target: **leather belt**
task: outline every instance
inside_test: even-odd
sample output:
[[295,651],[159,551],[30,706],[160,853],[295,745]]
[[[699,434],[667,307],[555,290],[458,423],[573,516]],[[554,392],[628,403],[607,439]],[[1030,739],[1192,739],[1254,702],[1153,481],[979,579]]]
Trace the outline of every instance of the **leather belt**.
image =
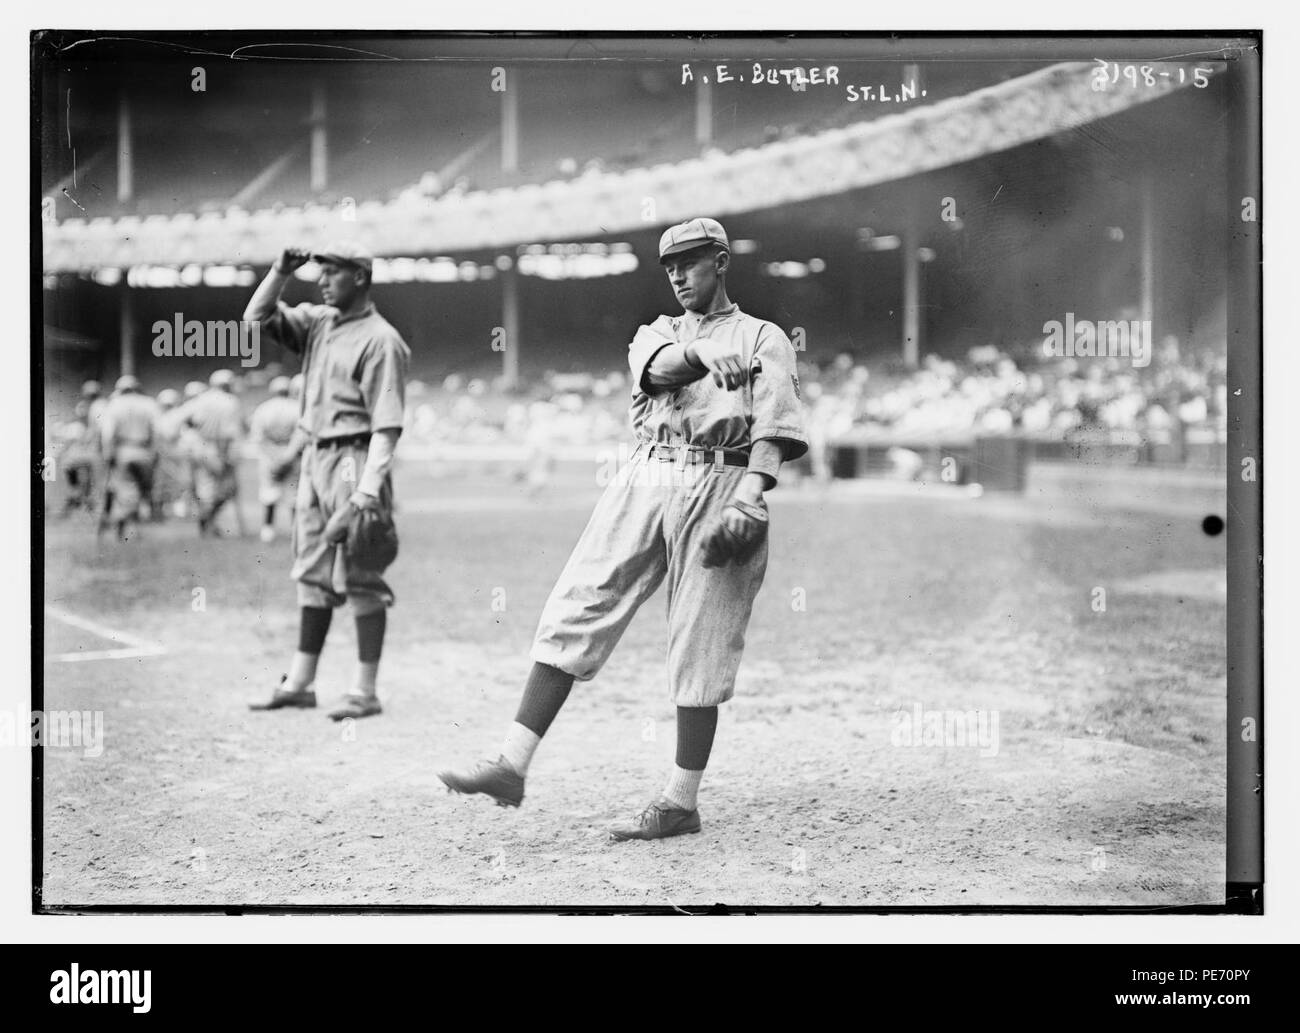
[[312,445],[317,448],[337,448],[355,446],[367,447],[371,438],[371,434],[367,432],[344,436],[325,438],[312,438]]
[[706,448],[701,446],[654,443],[649,446],[647,457],[661,461],[676,461],[692,464],[708,463],[716,466],[747,467],[749,463],[749,453],[743,450],[724,448]]

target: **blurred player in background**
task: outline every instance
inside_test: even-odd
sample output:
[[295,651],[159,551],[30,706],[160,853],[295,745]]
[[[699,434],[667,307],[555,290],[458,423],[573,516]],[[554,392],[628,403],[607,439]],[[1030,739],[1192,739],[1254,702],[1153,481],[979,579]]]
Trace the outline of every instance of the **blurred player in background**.
[[58,462],[66,482],[68,491],[64,502],[63,515],[67,516],[75,509],[92,512],[96,462],[99,458],[101,443],[96,429],[103,406],[100,400],[101,389],[98,382],[92,380],[84,383],[71,420],[65,422],[56,429],[56,439],[60,448]]
[[233,392],[234,376],[228,369],[218,369],[210,375],[208,389],[184,406],[184,423],[196,432],[197,438],[193,443],[197,453],[192,462],[195,492],[198,504],[198,523],[200,535],[219,534],[215,521],[226,503],[232,502],[239,536],[246,534],[243,516],[239,503],[237,472],[239,444],[243,436],[244,424],[240,402]]
[[528,498],[537,498],[551,482],[557,465],[556,424],[559,413],[558,407],[549,401],[537,400],[528,405],[525,434],[526,456],[524,474]]
[[168,515],[184,516],[178,509],[188,490],[188,469],[183,465],[179,451],[181,423],[179,413],[180,393],[168,387],[155,396],[159,412],[156,429],[156,444],[158,459],[154,480],[153,513],[155,520],[162,520]]
[[300,406],[293,393],[293,384],[289,377],[277,376],[269,384],[270,396],[255,409],[250,421],[250,440],[257,450],[259,477],[259,504],[262,508],[261,541],[269,543],[275,539],[275,515],[277,506],[282,499],[288,496],[291,508],[296,490],[299,459],[306,442],[306,436],[297,432]]
[[107,491],[109,500],[98,524],[101,534],[110,523],[116,526],[118,540],[126,540],[128,524],[139,520],[142,507],[151,504],[154,472],[157,460],[156,439],[159,410],[153,399],[141,394],[139,381],[133,375],[123,375],[117,382],[114,393],[104,408],[101,420],[102,449],[107,468]]
[[[395,599],[381,572],[362,565],[344,545],[354,520],[364,516],[390,519],[392,510],[391,468],[403,423],[410,350],[400,335],[369,300],[374,258],[361,246],[342,241],[314,254],[299,248],[285,249],[249,302],[243,318],[258,321],[265,336],[302,356],[304,382],[300,424],[309,441],[303,453],[294,521],[295,577],[301,610],[298,646],[288,672],[270,699],[249,705],[256,710],[316,707],[316,669],[336,608],[347,601],[356,621],[358,662],[353,688],[328,716],[337,721],[382,713],[375,683],[386,629],[386,611]],[[287,305],[279,298],[295,271],[311,259],[319,264],[318,284],[324,304]]]
[[183,487],[182,495],[175,508],[177,516],[183,518],[198,512],[199,506],[196,485],[195,468],[204,449],[203,440],[193,426],[188,423],[188,404],[203,394],[208,389],[202,381],[189,381],[183,387],[181,405],[163,421],[169,423],[174,421],[176,425],[176,450],[177,464]]

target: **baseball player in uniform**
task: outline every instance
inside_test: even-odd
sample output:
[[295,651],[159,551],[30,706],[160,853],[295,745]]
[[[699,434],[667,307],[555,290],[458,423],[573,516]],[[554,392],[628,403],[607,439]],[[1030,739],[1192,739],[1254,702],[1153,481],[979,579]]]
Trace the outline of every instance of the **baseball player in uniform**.
[[100,421],[102,448],[107,467],[108,487],[111,499],[102,516],[99,529],[102,533],[110,522],[116,526],[118,539],[125,540],[128,523],[138,520],[142,504],[151,501],[154,472],[157,460],[156,440],[159,409],[153,399],[141,394],[139,381],[133,375],[124,375],[117,381],[114,393],[105,406]]
[[[91,456],[91,465],[87,474],[86,487],[87,498],[93,497],[93,485],[96,469],[104,460],[102,453],[102,435],[101,426],[102,416],[108,400],[103,395],[102,387],[98,381],[90,380],[82,385],[82,401],[84,408],[86,452]],[[112,505],[112,487],[105,471],[103,497],[101,501],[100,516],[101,524],[106,520]]]
[[[377,311],[369,297],[374,260],[368,251],[352,243],[339,243],[313,254],[298,248],[285,249],[248,305],[243,318],[259,321],[264,335],[301,355],[304,384],[298,422],[308,441],[303,451],[293,527],[295,561],[291,575],[297,580],[300,622],[298,647],[289,671],[270,699],[249,705],[256,710],[315,707],[314,685],[318,662],[335,608],[348,601],[357,625],[358,665],[352,689],[329,716],[337,721],[382,713],[375,686],[386,626],[386,612],[395,597],[379,571],[362,567],[342,545],[358,509],[392,514],[391,466],[403,423],[410,350],[398,332]],[[279,297],[295,270],[311,259],[320,264],[318,283],[324,304],[286,305]]]
[[59,459],[68,488],[62,515],[67,516],[75,509],[93,510],[93,501],[95,466],[100,454],[100,444],[98,426],[104,403],[100,397],[102,389],[97,381],[86,381],[81,387],[81,397],[74,409],[73,418],[58,429],[58,437],[61,447]]
[[188,471],[179,454],[180,440],[180,393],[169,388],[160,391],[156,398],[159,411],[156,440],[158,460],[154,482],[154,518],[161,521],[168,513],[175,515],[178,507],[187,492]]
[[164,432],[175,436],[176,444],[175,452],[183,485],[182,496],[176,507],[176,513],[180,518],[199,511],[195,471],[204,450],[204,443],[196,430],[188,422],[188,405],[208,389],[202,381],[191,381],[186,383],[182,391],[182,401],[176,410],[164,414]]
[[269,384],[270,397],[255,409],[250,421],[250,439],[258,452],[259,484],[259,504],[262,508],[261,541],[268,543],[275,539],[275,515],[277,506],[286,495],[292,499],[296,486],[298,459],[306,438],[296,434],[299,415],[299,403],[293,398],[290,378],[278,375]]
[[195,493],[198,504],[198,523],[200,535],[217,534],[216,519],[223,507],[232,501],[239,534],[244,535],[243,515],[239,505],[237,473],[239,443],[243,435],[244,425],[241,406],[233,391],[235,378],[229,369],[218,369],[210,375],[208,389],[183,406],[183,422],[197,433],[193,446],[197,452],[192,462]]
[[613,840],[654,839],[700,831],[696,796],[711,751],[720,704],[731,698],[751,609],[765,573],[767,554],[765,491],[775,485],[782,464],[807,452],[793,346],[777,325],[743,314],[727,295],[726,278],[730,257],[727,235],[717,220],[700,217],[669,228],[659,242],[659,258],[684,312],[641,327],[628,348],[633,387],[630,417],[638,444],[628,464],[605,490],[543,609],[531,653],[533,663],[520,706],[495,760],[483,760],[471,771],[439,773],[450,791],[487,794],[503,806],[519,806],[531,756],[577,680],[591,680],[603,666],[639,607],[666,581],[668,588],[667,689],[677,708],[676,762],[662,793],[633,821],[610,828]]

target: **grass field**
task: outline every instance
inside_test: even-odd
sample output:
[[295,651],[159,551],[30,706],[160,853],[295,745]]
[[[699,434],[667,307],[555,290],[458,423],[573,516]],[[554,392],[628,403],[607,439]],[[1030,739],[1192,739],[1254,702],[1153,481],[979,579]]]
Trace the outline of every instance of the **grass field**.
[[[43,891],[47,905],[551,905],[678,906],[1166,905],[1222,901],[1224,872],[1225,606],[1212,584],[1225,567],[1224,543],[1187,515],[1088,511],[1021,499],[893,496],[847,486],[782,488],[772,494],[773,554],[752,622],[735,700],[725,706],[701,797],[702,835],[656,843],[609,845],[603,827],[638,810],[661,786],[673,753],[673,710],[665,695],[663,592],[645,606],[603,673],[575,690],[535,760],[520,811],[443,793],[434,771],[492,750],[515,710],[537,613],[597,495],[591,483],[557,483],[531,502],[507,478],[435,478],[409,464],[398,473],[402,554],[390,574],[396,592],[380,685],[385,715],[340,727],[317,712],[250,714],[244,702],[271,692],[297,639],[287,538],[266,547],[253,538],[199,541],[190,523],[146,527],[135,541],[98,545],[84,518],[46,524],[45,602],[164,652],[72,663],[70,655],[122,646],[55,616],[45,619],[44,709],[103,711],[103,751],[45,750]],[[899,722],[917,709],[996,714],[996,752],[968,745],[906,745]],[[320,668],[322,704],[346,689],[355,648],[351,620],[337,619]]]

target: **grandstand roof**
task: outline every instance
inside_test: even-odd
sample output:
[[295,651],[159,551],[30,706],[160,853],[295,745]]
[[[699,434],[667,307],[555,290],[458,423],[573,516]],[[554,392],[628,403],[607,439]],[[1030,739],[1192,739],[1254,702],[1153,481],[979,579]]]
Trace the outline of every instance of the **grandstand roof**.
[[[311,83],[258,70],[222,85],[222,104],[205,107],[200,132],[211,144],[166,147],[166,126],[176,126],[179,112],[159,124],[158,114],[190,102],[179,89],[138,119],[137,144],[151,155],[138,209],[157,208],[152,214],[128,213],[93,196],[112,197],[113,144],[102,104],[68,116],[67,136],[80,144],[78,194],[88,215],[45,224],[43,255],[47,274],[154,262],[266,264],[285,240],[339,235],[339,199],[356,200],[354,231],[379,255],[440,254],[550,240],[588,239],[670,223],[705,210],[720,216],[832,195],[937,169],[1042,138],[1160,97],[1181,88],[1173,77],[1146,89],[1092,89],[1093,63],[1065,63],[1005,79],[1017,66],[937,72],[926,66],[927,96],[901,110],[885,104],[844,104],[842,94],[773,90],[751,105],[752,92],[715,90],[715,142],[702,156],[690,135],[692,112],[661,62],[630,68],[626,65],[521,71],[520,117],[527,161],[515,176],[498,171],[498,98],[488,89],[448,92],[446,104],[411,105],[437,77],[427,67],[379,66],[331,72],[330,97],[352,96],[343,125],[331,131],[331,183],[326,195],[313,195],[306,185],[305,136],[283,117],[286,110],[307,111]],[[46,188],[67,189],[68,173],[47,143]],[[570,112],[577,87],[584,105],[555,133],[555,111]],[[433,185],[417,186],[422,170],[438,174]],[[994,82],[971,91],[973,81]]]

